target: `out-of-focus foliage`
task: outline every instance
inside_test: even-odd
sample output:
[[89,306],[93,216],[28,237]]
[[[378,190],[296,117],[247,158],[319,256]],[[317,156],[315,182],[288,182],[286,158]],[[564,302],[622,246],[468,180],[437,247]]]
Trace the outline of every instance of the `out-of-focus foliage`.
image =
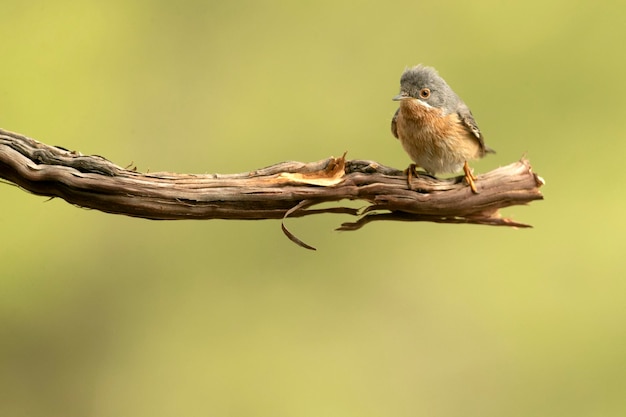
[[283,236],[278,222],[152,222],[75,208],[60,200],[48,201],[0,183],[2,245],[0,252],[0,415],[13,416],[569,416],[623,416],[625,411],[626,276],[623,157],[626,153],[625,100],[624,7],[618,4],[568,1],[480,2],[217,2],[191,1],[27,2],[4,0],[0,6],[0,126],[55,145],[104,156],[122,166],[134,161],[140,171],[242,172],[285,160],[312,161],[343,153],[403,168],[410,162],[388,129],[402,69],[420,62],[435,66],[471,108],[490,146],[499,152],[473,165],[479,173],[512,162],[525,154],[547,182],[544,201],[509,209],[505,214],[536,226],[531,230],[431,224],[374,224],[351,234],[331,231],[347,217],[327,215],[287,221],[292,232],[320,249],[315,254],[297,247]]

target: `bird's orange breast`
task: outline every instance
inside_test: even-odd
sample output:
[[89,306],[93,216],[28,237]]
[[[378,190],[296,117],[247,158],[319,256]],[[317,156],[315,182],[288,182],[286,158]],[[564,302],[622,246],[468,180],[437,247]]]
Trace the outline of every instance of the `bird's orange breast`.
[[456,113],[444,115],[441,109],[426,106],[420,103],[416,100],[405,100],[400,103],[400,110],[396,121],[397,125],[397,134],[404,148],[414,162],[419,166],[432,173],[445,173],[458,171],[464,162],[480,157],[480,146],[477,139],[461,121]]
[[404,100],[400,106],[400,114],[401,118],[404,122],[405,127],[410,127],[407,125],[412,125],[413,130],[423,130],[425,134],[440,138],[444,138],[454,134],[458,134],[459,120],[458,116],[454,114],[443,115],[443,111],[440,109],[419,104],[418,100]]

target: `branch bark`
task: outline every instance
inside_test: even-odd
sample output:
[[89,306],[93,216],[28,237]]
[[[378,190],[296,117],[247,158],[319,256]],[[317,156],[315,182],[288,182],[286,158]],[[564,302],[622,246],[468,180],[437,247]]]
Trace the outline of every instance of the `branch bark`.
[[[424,175],[414,178],[411,191],[407,185],[407,177],[402,171],[365,160],[346,160],[345,156],[307,163],[284,162],[246,173],[232,174],[179,174],[166,172],[142,173],[120,167],[100,156],[87,156],[58,147],[47,145],[22,135],[0,129],[0,177],[34,194],[61,198],[72,204],[111,213],[158,220],[197,219],[281,219],[323,213],[340,213],[358,216],[357,222],[343,224],[338,230],[356,230],[373,221],[385,220],[463,223],[524,227],[531,227],[500,216],[498,210],[507,206],[523,204],[543,198],[539,189],[545,182],[532,171],[528,161],[524,159],[478,176],[477,183],[479,194],[473,194],[462,178],[438,179]],[[346,200],[364,200],[368,206],[360,210],[338,205],[329,208],[311,209],[316,204]],[[303,246],[310,248],[282,226],[289,239]]]

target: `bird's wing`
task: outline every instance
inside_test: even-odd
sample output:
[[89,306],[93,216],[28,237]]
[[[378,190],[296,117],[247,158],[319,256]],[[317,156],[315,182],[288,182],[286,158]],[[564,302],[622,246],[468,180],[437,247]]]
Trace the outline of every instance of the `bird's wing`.
[[471,112],[468,107],[464,104],[460,104],[457,113],[460,119],[463,124],[476,138],[479,144],[482,151],[486,153],[488,152],[495,153],[495,151],[485,145],[484,138]]
[[395,113],[392,119],[391,124],[391,131],[394,136],[398,139],[399,138],[397,130],[397,119],[399,114],[399,110],[401,109],[398,108]]

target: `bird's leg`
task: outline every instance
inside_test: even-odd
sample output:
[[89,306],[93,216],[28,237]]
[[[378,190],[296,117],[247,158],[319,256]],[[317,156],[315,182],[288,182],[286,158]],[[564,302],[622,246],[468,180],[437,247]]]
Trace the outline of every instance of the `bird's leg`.
[[475,184],[475,180],[477,179],[472,172],[471,168],[469,166],[467,161],[465,161],[463,168],[465,175],[465,179],[466,181],[470,187],[473,193],[478,194],[478,191]]
[[417,166],[417,165],[413,163],[409,165],[409,167],[404,171],[407,175],[407,179],[408,189],[413,191],[412,184],[413,177],[417,177],[418,175],[416,170]]

